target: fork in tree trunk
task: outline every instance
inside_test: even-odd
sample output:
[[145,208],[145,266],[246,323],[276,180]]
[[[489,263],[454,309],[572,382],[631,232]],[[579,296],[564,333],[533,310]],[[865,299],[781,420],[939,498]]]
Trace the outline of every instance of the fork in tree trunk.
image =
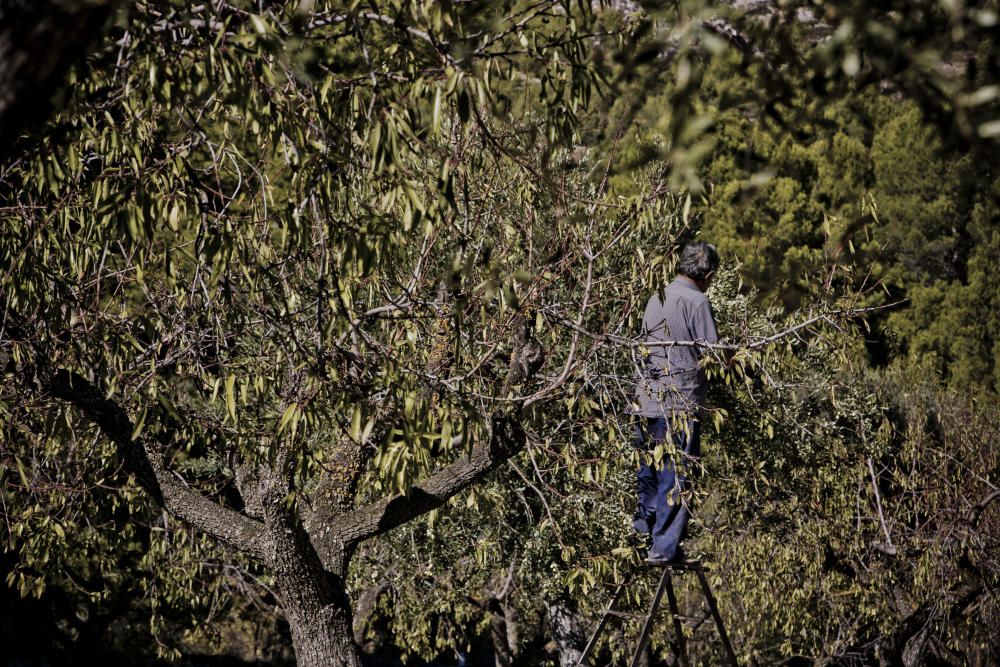
[[[732,667],[738,667],[738,663],[702,565],[699,561],[683,561],[662,566],[663,573],[649,609],[645,617],[637,646],[630,664],[633,667],[638,666],[642,653],[648,642],[656,614],[660,606],[664,592],[666,594],[676,637],[675,649],[680,667],[690,667],[682,625],[682,620],[671,578],[672,573],[677,574],[694,572],[697,576],[711,615],[714,620],[724,647],[728,664]],[[632,616],[613,610],[630,582],[632,576],[627,576],[618,586],[607,609],[600,619],[576,666],[582,667],[585,663],[610,617],[627,617]]]

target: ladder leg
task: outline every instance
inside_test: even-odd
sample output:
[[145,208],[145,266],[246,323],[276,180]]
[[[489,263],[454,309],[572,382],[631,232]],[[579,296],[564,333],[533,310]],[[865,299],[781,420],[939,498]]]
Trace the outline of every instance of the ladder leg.
[[575,667],[582,667],[594,646],[606,623],[610,613],[620,598],[631,578],[630,576],[626,576],[618,586],[607,608],[599,621],[597,626],[592,634]]
[[680,618],[680,613],[672,582],[668,577],[666,592],[671,615],[676,636],[677,646],[678,663],[680,667],[689,667],[689,661],[686,648],[686,642]]
[[643,649],[648,641],[656,611],[658,610],[663,594],[669,582],[670,572],[669,568],[665,568],[642,629],[637,647],[631,662],[631,667],[636,667],[639,663]]
[[738,663],[734,651],[727,634],[713,594],[703,570],[699,567],[696,571],[707,602],[711,613],[715,621],[722,641],[726,651],[729,663],[733,667],[738,667]]

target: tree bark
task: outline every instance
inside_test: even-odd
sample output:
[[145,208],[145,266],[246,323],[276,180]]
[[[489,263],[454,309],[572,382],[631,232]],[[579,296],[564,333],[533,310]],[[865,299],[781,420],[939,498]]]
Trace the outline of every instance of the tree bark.
[[579,615],[571,607],[571,603],[567,600],[545,600],[545,606],[546,620],[549,626],[551,635],[557,646],[559,667],[574,667],[579,660],[585,637],[579,623]]
[[296,664],[300,667],[361,667],[361,661],[353,640],[352,617],[350,603],[341,578],[310,566],[303,567],[305,559],[286,552],[273,565],[276,585],[282,607],[291,632]]
[[412,486],[408,494],[398,494],[375,502],[343,515],[338,520],[338,526],[322,537],[312,535],[318,542],[325,561],[329,541],[351,545],[387,532],[442,505],[452,496],[477,482],[504,463],[524,447],[526,435],[519,421],[510,417],[498,414],[492,417],[491,432],[487,441],[476,444],[469,455],[461,458],[432,475],[421,483]]
[[267,563],[273,574],[282,609],[290,627],[297,666],[302,667],[361,667],[360,657],[353,638],[353,618],[351,604],[345,589],[343,576],[347,569],[347,556],[342,556],[334,573],[327,571],[297,517],[286,509],[280,499],[270,496],[265,509],[268,536]]

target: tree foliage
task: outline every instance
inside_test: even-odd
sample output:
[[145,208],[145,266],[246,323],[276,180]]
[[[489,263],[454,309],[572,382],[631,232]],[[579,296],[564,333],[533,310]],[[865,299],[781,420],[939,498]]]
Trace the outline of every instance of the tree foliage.
[[[967,396],[918,393],[935,371],[984,388],[997,377],[990,259],[995,255],[995,180],[983,157],[996,138],[994,5],[752,3],[746,13],[691,2],[635,8],[581,3],[140,3],[121,13],[86,67],[72,72],[64,110],[3,165],[1,415],[7,580],[24,595],[75,590],[105,622],[147,622],[162,654],[210,644],[221,617],[273,623],[272,606],[281,609],[300,664],[358,664],[357,648],[390,641],[412,657],[488,643],[500,664],[572,663],[608,584],[633,569],[638,556],[626,543],[634,452],[624,412],[645,349],[637,339],[640,305],[671,276],[676,248],[700,232],[734,258],[710,293],[727,342],[707,356],[715,388],[701,473],[697,549],[710,563],[743,657],[766,663],[801,654],[835,661],[995,655],[998,647],[982,629],[995,620],[994,459],[973,432],[993,428],[993,415]],[[883,323],[912,361],[887,376],[868,368],[873,345],[861,337]],[[700,662],[716,660],[705,624],[693,628]],[[601,648],[609,661],[626,652],[627,627]],[[885,289],[911,306],[884,314]]]
[[[549,164],[599,77],[584,42],[596,35],[598,16],[586,6],[551,4],[498,8],[433,3],[343,7],[330,6],[162,8],[141,3],[112,33],[113,41],[74,82],[74,95],[39,146],[9,164],[4,179],[8,233],[3,240],[6,369],[21,380],[5,389],[4,431],[28,489],[37,473],[31,453],[47,445],[56,459],[94,424],[116,445],[102,462],[121,467],[152,500],[204,533],[265,564],[290,624],[301,663],[322,662],[332,640],[337,660],[354,662],[342,579],[355,544],[429,510],[509,457],[523,436],[521,408],[561,393],[585,346],[574,344],[561,372],[529,390],[543,357],[529,345],[545,328],[544,302],[553,318],[587,311],[595,259],[585,254],[611,242],[614,227],[574,218]],[[43,544],[31,539],[11,545],[30,566],[17,579],[41,590]],[[58,415],[65,428],[39,432],[29,424]],[[52,531],[75,534],[83,517],[68,515]],[[563,197],[562,212],[547,204]]]

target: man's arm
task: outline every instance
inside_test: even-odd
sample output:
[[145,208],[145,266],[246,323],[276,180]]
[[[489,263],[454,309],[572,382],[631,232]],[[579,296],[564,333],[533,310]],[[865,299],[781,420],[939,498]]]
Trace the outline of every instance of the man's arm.
[[694,314],[693,323],[693,331],[695,335],[695,340],[703,341],[710,344],[718,343],[719,339],[713,314],[710,303],[707,301],[697,308]]
[[[695,323],[695,331],[696,339],[711,344],[715,344],[719,342],[719,337],[717,331],[713,313],[709,302],[706,302],[696,310]],[[726,350],[715,350],[713,355],[727,367],[731,366],[734,355],[734,350],[724,349]],[[700,348],[698,352],[700,356],[706,353],[709,348]]]

